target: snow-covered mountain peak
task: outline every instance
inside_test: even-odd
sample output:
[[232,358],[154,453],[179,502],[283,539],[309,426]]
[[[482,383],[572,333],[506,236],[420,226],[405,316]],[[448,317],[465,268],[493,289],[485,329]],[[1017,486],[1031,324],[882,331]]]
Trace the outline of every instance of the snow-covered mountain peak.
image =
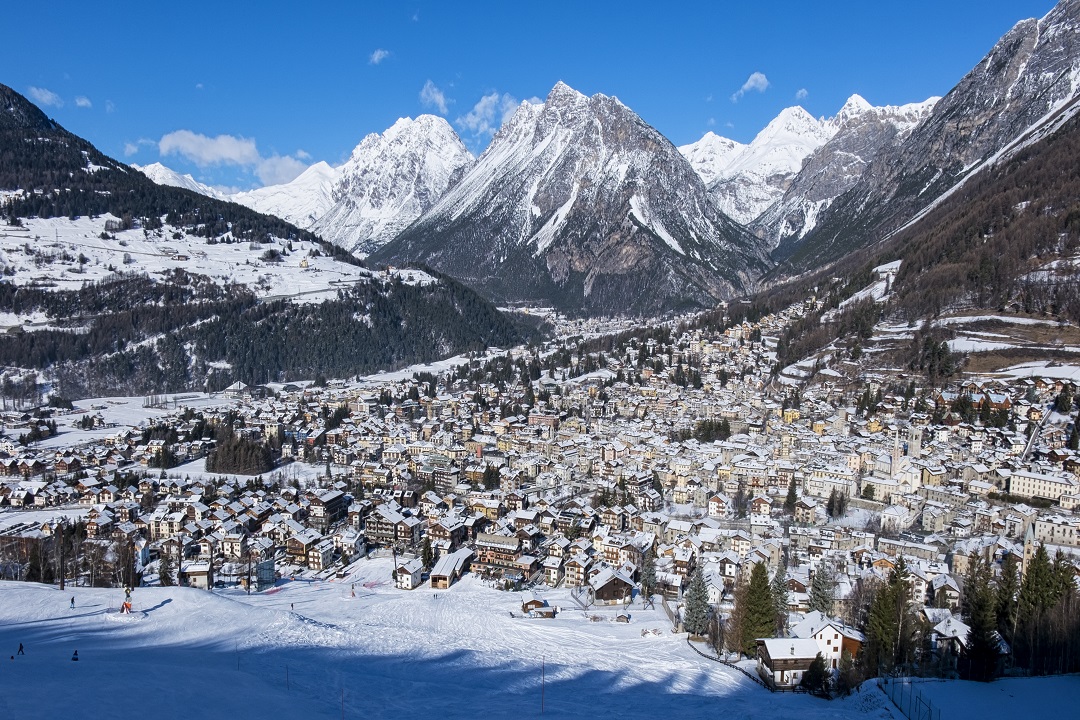
[[828,121],[832,125],[837,128],[841,127],[847,121],[873,109],[873,106],[859,94],[852,94],[847,100],[835,116]]
[[748,145],[742,145],[710,133],[692,145],[684,146],[679,150],[691,163],[725,213],[741,223],[749,223],[783,195],[791,178],[799,171],[805,159],[834,135],[837,129],[827,121],[815,118],[799,105],[783,109]]
[[576,90],[572,88],[560,79],[553,87],[546,98],[545,105],[550,106],[573,105],[588,101],[588,97]]
[[694,143],[678,147],[680,152],[692,166],[707,186],[712,184],[727,165],[732,157],[746,147],[742,143],[717,135],[709,130],[701,139]]
[[216,199],[226,199],[225,195],[218,190],[196,180],[189,174],[182,174],[158,162],[142,166],[133,164],[132,167],[141,172],[157,184],[167,186],[182,188]]
[[773,145],[778,142],[789,142],[794,141],[800,144],[812,144],[820,137],[823,144],[832,134],[826,123],[814,117],[800,106],[792,106],[782,110],[766,127],[762,129],[751,143],[751,147],[768,144]]
[[401,118],[383,133],[370,133],[356,146],[349,159],[340,169],[330,193],[331,206],[318,218],[312,227],[326,238],[354,252],[368,253],[386,243],[433,204],[473,161],[472,156],[448,122],[442,116],[422,115],[415,119]]
[[755,239],[718,212],[699,177],[667,139],[614,97],[598,94],[588,97],[559,82],[542,105],[523,104],[493,137],[492,142],[463,178],[417,221],[374,256],[378,262],[422,262],[487,290],[501,302],[535,302],[602,313],[658,312],[676,306],[712,306],[716,300],[742,290],[767,263]]

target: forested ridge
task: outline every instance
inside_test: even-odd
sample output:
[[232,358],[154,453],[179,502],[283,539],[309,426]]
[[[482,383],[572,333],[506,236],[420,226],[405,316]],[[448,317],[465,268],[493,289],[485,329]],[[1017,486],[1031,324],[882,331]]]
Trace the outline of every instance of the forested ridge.
[[[524,334],[489,303],[464,286],[435,272],[437,283],[414,285],[372,276],[323,303],[261,302],[252,290],[242,285],[216,283],[208,277],[179,270],[159,278],[122,273],[73,291],[0,282],[0,311],[23,315],[39,311],[50,318],[49,328],[0,335],[0,365],[40,371],[59,380],[60,393],[72,398],[96,395],[166,392],[193,389],[219,389],[239,380],[250,384],[318,376],[341,377],[440,359],[449,355],[519,342]],[[278,218],[182,189],[157,185],[141,173],[102,154],[88,142],[63,129],[18,93],[0,84],[0,189],[16,191],[1,208],[8,222],[17,223],[24,217],[72,217],[112,214],[125,226],[156,230],[165,225],[208,240],[256,242],[291,239],[314,242],[337,260],[363,266],[347,252]]]
[[522,333],[490,303],[448,277],[426,286],[373,280],[339,292],[338,297],[319,304],[299,304],[284,300],[260,303],[251,291],[241,286],[218,286],[193,274],[175,273],[169,282],[154,282],[143,276],[119,277],[109,282],[89,284],[80,291],[53,292],[18,289],[0,282],[0,311],[65,308],[70,327],[0,335],[0,364],[58,373],[62,393],[69,397],[123,393],[167,392],[189,389],[220,389],[239,379],[249,384],[320,376],[345,377],[518,342]]
[[[1080,250],[1080,120],[1080,116],[1065,123],[1057,132],[980,173],[913,224],[880,243],[856,251],[825,268],[778,283],[757,294],[739,313],[753,320],[810,297],[819,298],[811,319],[792,328],[778,351],[782,365],[800,360],[840,337],[852,348],[868,335],[867,319],[891,318],[918,327],[925,321],[953,311],[980,310],[1044,315],[1080,324],[1080,271],[1072,259]],[[872,311],[865,300],[826,321],[823,314],[875,281],[873,268],[900,259],[902,263],[887,302]]]

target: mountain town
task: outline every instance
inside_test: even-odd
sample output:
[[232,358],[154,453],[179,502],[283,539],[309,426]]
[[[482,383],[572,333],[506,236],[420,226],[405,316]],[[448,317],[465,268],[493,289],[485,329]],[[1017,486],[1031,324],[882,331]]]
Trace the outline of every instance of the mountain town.
[[[333,162],[305,152],[257,151],[253,139],[180,130],[124,143],[122,162],[50,117],[65,99],[24,79],[0,87],[0,627],[1,715],[51,716],[78,704],[105,718],[120,677],[161,701],[163,717],[264,715],[289,706],[297,717],[397,717],[403,700],[443,717],[543,713],[561,717],[703,715],[723,705],[734,717],[877,718],[1012,717],[1039,702],[1048,714],[1068,714],[1080,692],[1080,339],[1080,0],[1062,0],[1041,18],[1018,21],[946,92],[878,106],[849,89],[820,117],[791,104],[742,143],[712,131],[679,146],[613,93],[583,93],[554,76],[528,100],[496,92],[454,119],[453,101],[428,78],[413,118],[398,112]],[[258,187],[215,184],[212,168],[232,164],[260,174]],[[770,86],[757,71],[729,99],[733,107]],[[194,161],[196,175],[145,159],[154,145],[161,160]],[[381,48],[368,57],[368,70],[400,58]],[[91,110],[87,95],[67,107]]]
[[[975,674],[968,635],[977,619],[961,608],[991,576],[1027,589],[1039,571],[1075,577],[1080,525],[1072,512],[1080,503],[1074,382],[1054,373],[932,386],[916,371],[863,375],[848,358],[797,383],[773,376],[779,335],[809,310],[804,302],[775,315],[713,331],[675,326],[642,333],[631,330],[598,352],[583,338],[463,360],[442,372],[360,384],[233,386],[213,396],[143,399],[164,409],[129,427],[109,421],[105,405],[6,415],[7,433],[41,441],[5,445],[3,505],[36,513],[6,513],[3,531],[5,577],[22,580],[136,586],[142,584],[269,589],[282,578],[342,578],[371,555],[394,554],[393,583],[402,590],[451,588],[467,571],[538,599],[530,613],[552,613],[542,589],[567,589],[583,608],[659,599],[676,628],[707,636],[718,650],[759,656],[765,682],[776,687],[797,687],[820,652],[831,669],[876,670],[914,662],[937,673]],[[983,631],[994,637],[989,673],[1007,663],[1047,671],[1031,643],[1066,643],[1059,658],[1075,657],[1072,634],[1052,639],[1015,605],[1031,601],[1023,589]],[[904,617],[917,629],[904,647],[873,638],[872,608],[902,572]],[[744,616],[758,567],[776,594],[764,627]],[[843,635],[843,642],[805,643],[777,658],[780,637],[816,640],[827,628]],[[694,607],[695,592],[705,592],[706,606]],[[717,628],[701,620],[711,606]]]

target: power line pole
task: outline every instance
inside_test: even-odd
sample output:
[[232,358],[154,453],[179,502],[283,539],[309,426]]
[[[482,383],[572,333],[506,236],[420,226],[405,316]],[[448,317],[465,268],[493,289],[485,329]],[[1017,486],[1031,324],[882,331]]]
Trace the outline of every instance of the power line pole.
[[64,525],[64,521],[62,517],[59,524],[60,549],[59,588],[63,592],[65,589],[65,570]]

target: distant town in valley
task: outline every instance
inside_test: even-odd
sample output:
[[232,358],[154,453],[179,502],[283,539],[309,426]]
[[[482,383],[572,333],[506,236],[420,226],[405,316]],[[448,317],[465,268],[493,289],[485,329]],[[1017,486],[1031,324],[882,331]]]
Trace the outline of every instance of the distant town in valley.
[[[295,581],[334,582],[381,561],[396,593],[450,590],[465,577],[479,578],[496,592],[521,593],[521,613],[533,619],[607,608],[629,621],[632,606],[664,611],[666,630],[688,632],[708,655],[749,671],[768,687],[850,692],[863,678],[903,668],[937,676],[989,677],[1009,671],[1074,671],[1075,617],[1066,614],[1080,554],[1076,368],[1042,366],[933,383],[915,366],[866,373],[855,347],[777,370],[777,351],[792,326],[819,308],[810,298],[778,313],[712,330],[694,327],[696,315],[644,328],[625,321],[570,321],[554,316],[560,340],[458,358],[420,370],[357,380],[231,386],[222,392],[52,403],[4,411],[0,528],[0,571],[5,579],[99,587],[184,586],[206,590],[264,592]],[[880,636],[881,603],[893,603],[890,637]],[[960,362],[943,343],[939,363]],[[977,622],[989,645],[973,646]],[[989,603],[990,612],[973,616],[975,601]],[[987,319],[955,317],[953,324]],[[918,342],[910,331],[899,342]]]

